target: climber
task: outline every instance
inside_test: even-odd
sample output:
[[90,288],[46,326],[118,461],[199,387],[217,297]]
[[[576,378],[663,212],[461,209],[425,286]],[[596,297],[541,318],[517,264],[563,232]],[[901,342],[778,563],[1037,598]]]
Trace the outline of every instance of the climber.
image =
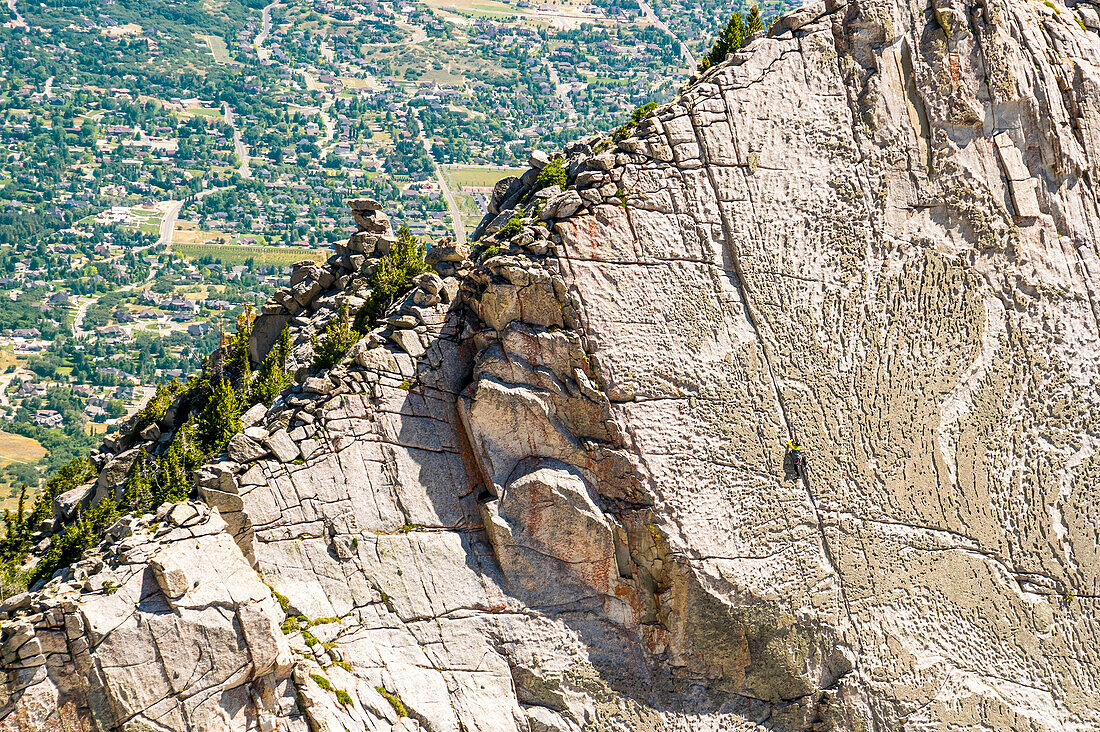
[[807,466],[806,462],[806,458],[802,451],[801,447],[794,439],[788,441],[788,450],[791,456],[793,464],[797,470],[805,470]]

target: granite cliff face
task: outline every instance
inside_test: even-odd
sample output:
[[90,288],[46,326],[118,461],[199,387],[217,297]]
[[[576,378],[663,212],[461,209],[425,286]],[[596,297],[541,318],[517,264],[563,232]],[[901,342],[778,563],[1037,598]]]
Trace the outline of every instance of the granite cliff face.
[[[268,408],[251,409],[226,453],[197,474],[199,501],[120,521],[99,549],[33,593],[4,604],[2,729],[563,731],[570,730],[1082,730],[1100,728],[1100,630],[1097,626],[1100,408],[1100,273],[1094,181],[1100,161],[1100,17],[1092,4],[1013,2],[909,4],[862,1],[797,10],[618,139],[592,138],[567,148],[568,188],[533,189],[546,158],[535,154],[529,174],[500,184],[474,253],[443,243],[428,253],[433,267],[339,366],[309,375],[311,339],[343,304],[354,311],[365,299],[363,274],[391,244],[385,220],[371,201],[352,202],[361,230],[323,267],[302,266],[257,322],[251,345],[258,362],[289,323],[302,379]],[[122,480],[137,443],[118,439],[97,483],[101,494]],[[811,450],[811,467],[800,475],[784,449],[792,437]],[[93,484],[58,507],[60,523],[98,491]]]

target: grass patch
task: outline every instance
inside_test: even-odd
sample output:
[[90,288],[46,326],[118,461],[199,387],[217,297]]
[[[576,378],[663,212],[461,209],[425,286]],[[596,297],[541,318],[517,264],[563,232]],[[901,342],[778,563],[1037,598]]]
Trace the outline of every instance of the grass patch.
[[0,431],[0,461],[9,462],[31,463],[36,462],[47,454],[47,450],[37,441],[31,438]]
[[493,186],[501,179],[508,176],[518,176],[524,173],[526,169],[516,168],[508,168],[485,166],[444,166],[444,170],[450,182],[457,187],[471,187],[488,188]]
[[390,692],[383,686],[375,686],[376,691],[388,701],[393,708],[396,714],[400,717],[408,717],[407,710],[401,699],[394,693]]
[[223,38],[219,36],[209,35],[202,35],[200,36],[209,48],[216,64],[226,64],[230,62],[229,51]]
[[320,263],[328,258],[328,250],[269,246],[246,245],[190,244],[172,244],[172,251],[182,257],[189,259],[199,259],[207,255],[226,264],[243,264],[251,258],[257,266],[288,266],[299,261],[310,260]]

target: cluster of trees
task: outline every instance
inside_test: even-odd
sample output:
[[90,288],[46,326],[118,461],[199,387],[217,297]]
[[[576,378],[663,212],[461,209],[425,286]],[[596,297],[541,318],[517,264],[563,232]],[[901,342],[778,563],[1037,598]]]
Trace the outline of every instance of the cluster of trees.
[[763,30],[763,23],[758,6],[753,6],[745,18],[738,11],[732,15],[718,36],[714,45],[708,54],[699,64],[699,71],[703,71],[724,60],[728,54],[738,50],[744,46],[748,38],[754,34]]
[[[7,595],[45,579],[75,560],[98,541],[118,516],[127,513],[141,514],[153,511],[163,502],[180,500],[191,494],[193,473],[212,455],[222,450],[240,430],[242,413],[258,402],[269,405],[293,380],[287,364],[291,349],[289,330],[285,329],[255,374],[252,369],[247,347],[255,315],[248,309],[238,317],[237,332],[229,342],[204,361],[202,372],[184,385],[175,381],[158,385],[155,394],[130,427],[135,433],[162,419],[174,408],[176,428],[166,450],[155,459],[140,449],[119,496],[110,493],[88,509],[79,511],[74,523],[52,533],[44,558],[29,572],[22,569],[37,533],[50,516],[54,498],[96,477],[94,468],[84,456],[88,447],[61,466],[27,512],[24,484],[17,512],[4,512],[5,534],[0,540],[0,592]],[[371,294],[352,324],[344,307],[315,344],[315,368],[325,368],[343,359],[349,349],[377,320],[398,295],[412,285],[413,278],[427,270],[424,246],[403,226],[392,249],[379,262],[370,278]]]

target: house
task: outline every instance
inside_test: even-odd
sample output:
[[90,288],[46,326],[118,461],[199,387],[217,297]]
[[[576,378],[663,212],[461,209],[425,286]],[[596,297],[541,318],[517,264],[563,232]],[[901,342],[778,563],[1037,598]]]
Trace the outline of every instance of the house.
[[64,420],[61,414],[55,410],[41,409],[36,412],[34,420],[35,424],[44,427],[55,428],[59,428],[63,426]]
[[27,380],[22,383],[16,393],[17,396],[44,396],[47,391],[46,385],[31,380]]
[[180,297],[174,297],[162,306],[166,309],[180,312],[197,313],[199,309],[198,304],[194,301]]
[[187,331],[189,335],[196,337],[200,337],[205,335],[211,331],[211,327],[209,323],[195,323],[188,326]]

